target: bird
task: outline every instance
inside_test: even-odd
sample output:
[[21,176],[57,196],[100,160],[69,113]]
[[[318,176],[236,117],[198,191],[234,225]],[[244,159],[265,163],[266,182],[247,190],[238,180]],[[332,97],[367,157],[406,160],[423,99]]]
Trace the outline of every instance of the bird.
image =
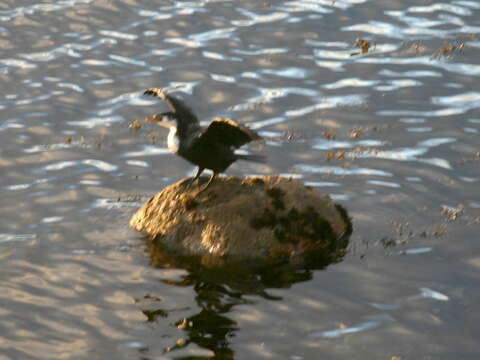
[[228,118],[222,117],[216,117],[205,127],[201,127],[198,118],[188,106],[178,99],[159,88],[150,88],[144,91],[144,95],[153,96],[164,101],[171,110],[145,118],[149,121],[154,122],[169,129],[167,140],[168,149],[199,167],[190,184],[193,184],[206,168],[213,172],[207,183],[198,193],[205,191],[219,173],[223,173],[232,164],[238,160],[243,160],[264,163],[266,158],[260,154],[238,154],[235,150],[252,141],[265,141],[256,132]]

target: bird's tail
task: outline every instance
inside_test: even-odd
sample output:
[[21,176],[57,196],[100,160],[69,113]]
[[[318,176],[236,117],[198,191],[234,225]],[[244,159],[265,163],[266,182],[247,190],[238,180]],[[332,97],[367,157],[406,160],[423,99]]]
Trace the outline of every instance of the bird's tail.
[[266,157],[265,155],[257,154],[236,154],[237,159],[242,160],[255,162],[262,163],[266,163],[267,158]]

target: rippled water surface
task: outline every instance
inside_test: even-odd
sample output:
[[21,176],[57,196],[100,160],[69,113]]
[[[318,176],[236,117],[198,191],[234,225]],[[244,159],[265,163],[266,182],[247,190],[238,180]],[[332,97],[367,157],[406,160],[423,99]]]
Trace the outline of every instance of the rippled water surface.
[[[377,1],[369,0],[253,1],[73,0],[5,0],[0,3],[0,169],[0,359],[291,359],[478,359],[480,325],[480,190],[480,88],[480,3],[476,1]],[[127,227],[130,216],[151,195],[171,183],[194,172],[194,167],[165,150],[165,131],[145,122],[138,131],[128,125],[164,108],[158,101],[140,96],[147,87],[163,87],[186,100],[204,121],[216,115],[229,116],[259,131],[266,139],[267,165],[237,163],[228,170],[229,176],[281,174],[296,177],[334,198],[348,210],[354,226],[346,259],[323,270],[304,272],[290,281],[210,282],[216,275],[158,268],[148,256],[143,239]]]

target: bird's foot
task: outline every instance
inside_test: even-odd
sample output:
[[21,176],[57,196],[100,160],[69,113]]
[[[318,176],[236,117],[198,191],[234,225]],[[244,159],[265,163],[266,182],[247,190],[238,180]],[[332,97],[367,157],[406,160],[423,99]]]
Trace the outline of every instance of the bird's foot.
[[199,178],[196,178],[192,177],[190,178],[184,178],[180,184],[183,188],[188,189],[192,188],[192,187],[196,180],[200,181]]
[[212,175],[206,184],[207,185],[205,185],[195,194],[198,195],[204,192],[208,188],[215,178],[216,177],[216,173],[213,173]]
[[180,185],[183,187],[190,188],[190,186],[191,186],[193,182],[192,179],[188,178],[184,178],[181,182]]

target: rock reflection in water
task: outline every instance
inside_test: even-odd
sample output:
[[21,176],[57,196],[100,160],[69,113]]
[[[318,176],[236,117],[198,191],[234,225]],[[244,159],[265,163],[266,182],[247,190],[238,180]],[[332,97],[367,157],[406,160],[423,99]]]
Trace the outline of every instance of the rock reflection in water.
[[[301,265],[297,262],[293,263],[286,260],[270,259],[265,261],[253,260],[224,261],[221,266],[217,261],[214,267],[202,264],[199,257],[178,256],[167,252],[154,241],[148,241],[148,249],[152,266],[159,268],[179,268],[188,270],[188,274],[179,280],[161,280],[169,285],[183,287],[192,287],[195,292],[195,300],[200,310],[197,314],[184,318],[177,319],[174,325],[185,332],[185,338],[179,339],[163,351],[168,352],[181,349],[193,343],[204,349],[212,351],[216,359],[235,359],[235,354],[230,344],[230,340],[239,328],[237,323],[228,316],[236,305],[253,303],[247,297],[252,295],[275,301],[283,298],[269,294],[268,289],[277,288],[289,288],[296,283],[311,280],[315,269],[324,269],[329,265],[342,260],[347,248],[352,229],[349,223],[348,231],[338,242],[338,247],[327,256],[324,251],[316,254],[308,254],[305,261]],[[157,321],[168,316],[168,311],[158,308],[143,311],[148,321]],[[197,358],[213,358],[209,355]],[[178,359],[188,359],[188,355]]]

